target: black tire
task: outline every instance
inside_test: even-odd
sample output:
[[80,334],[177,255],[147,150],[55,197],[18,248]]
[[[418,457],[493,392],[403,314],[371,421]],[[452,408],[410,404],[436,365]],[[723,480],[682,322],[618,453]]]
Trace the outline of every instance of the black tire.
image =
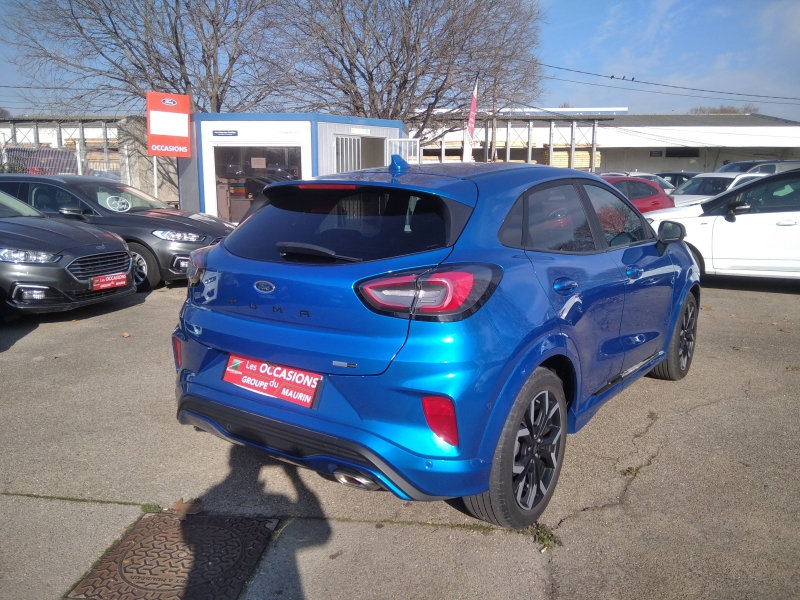
[[654,367],[650,372],[651,376],[660,379],[676,381],[685,377],[690,368],[695,348],[698,310],[696,297],[690,292],[684,302],[667,351],[667,358]]
[[150,289],[155,289],[161,282],[161,275],[158,263],[154,255],[143,245],[136,243],[129,243],[128,245],[134,264],[134,280],[137,286],[137,292],[141,292]]
[[551,499],[563,464],[566,443],[567,423],[566,401],[561,380],[547,368],[537,368],[516,398],[502,432],[493,459],[488,492],[463,498],[467,510],[475,517],[500,526],[515,529],[522,529],[535,523]]

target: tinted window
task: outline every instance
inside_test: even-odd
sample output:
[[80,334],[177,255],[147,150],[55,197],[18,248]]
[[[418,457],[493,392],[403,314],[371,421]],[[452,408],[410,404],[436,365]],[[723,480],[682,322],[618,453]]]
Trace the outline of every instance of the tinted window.
[[629,181],[628,184],[629,193],[628,198],[632,200],[637,199],[646,198],[657,194],[657,192],[654,188],[643,182]]
[[627,182],[625,181],[619,181],[612,184],[612,185],[627,197],[628,197],[629,193],[627,186]]
[[757,163],[751,162],[731,162],[717,170],[717,172],[746,172],[751,168]]
[[522,236],[523,224],[523,201],[521,197],[514,205],[505,220],[499,232],[498,237],[499,241],[505,246],[515,248],[523,248]]
[[713,196],[723,192],[729,187],[734,179],[726,177],[700,177],[698,176],[688,181],[672,192],[678,195],[686,194],[689,195],[704,195]]
[[325,189],[301,189],[295,185],[268,190],[267,204],[246,220],[225,239],[224,246],[236,255],[251,259],[278,262],[286,261],[327,262],[334,259],[297,252],[281,254],[276,247],[277,243],[307,244],[325,248],[341,256],[364,260],[374,260],[417,253],[445,247],[448,239],[456,239],[458,232],[451,232],[451,212],[443,199],[433,195],[391,188]]
[[79,199],[63,189],[50,184],[35,182],[31,182],[29,188],[29,198],[28,203],[39,211],[49,214],[57,214],[61,207],[69,205],[76,205],[80,204]]
[[763,173],[775,173],[776,171],[776,165],[774,164],[769,164],[765,165],[759,166],[756,172]]
[[649,231],[644,226],[640,216],[631,208],[621,200],[610,192],[597,186],[591,185],[584,185],[585,189],[598,218],[607,243],[610,247],[621,246],[649,238]]
[[750,213],[800,211],[800,177],[797,178],[779,181],[755,186],[741,193],[740,200],[751,205]]
[[538,190],[528,195],[526,201],[528,222],[526,247],[539,251],[584,252],[597,250],[582,204],[574,186],[570,184]]
[[0,181],[0,191],[4,192],[14,197],[19,198],[19,193],[20,183],[11,181]]

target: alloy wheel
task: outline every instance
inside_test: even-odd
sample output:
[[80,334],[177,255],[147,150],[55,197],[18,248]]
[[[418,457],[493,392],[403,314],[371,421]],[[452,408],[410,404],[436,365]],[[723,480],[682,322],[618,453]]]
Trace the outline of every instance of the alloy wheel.
[[562,433],[562,416],[557,399],[545,389],[537,394],[523,413],[516,437],[512,469],[512,489],[518,506],[523,510],[531,510],[547,493],[553,483],[560,455],[559,444]]
[[133,263],[133,276],[135,285],[138,287],[144,283],[147,279],[148,270],[147,267],[147,262],[143,256],[135,252],[131,252],[131,255]]
[[680,342],[678,350],[681,371],[685,371],[692,357],[695,341],[695,335],[696,317],[695,306],[693,303],[689,303],[686,308],[682,317],[682,321],[680,335]]

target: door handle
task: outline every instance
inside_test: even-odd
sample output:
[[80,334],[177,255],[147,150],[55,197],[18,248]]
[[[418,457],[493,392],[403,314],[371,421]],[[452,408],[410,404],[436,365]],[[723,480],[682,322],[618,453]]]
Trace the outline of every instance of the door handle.
[[778,226],[795,226],[797,225],[797,221],[784,220],[785,221],[780,221],[775,224]]
[[578,286],[578,282],[575,281],[568,278],[562,278],[556,279],[553,284],[553,287],[556,292],[562,295],[571,295]]
[[643,269],[637,265],[629,265],[626,270],[626,275],[631,279],[636,279],[640,277],[643,273]]

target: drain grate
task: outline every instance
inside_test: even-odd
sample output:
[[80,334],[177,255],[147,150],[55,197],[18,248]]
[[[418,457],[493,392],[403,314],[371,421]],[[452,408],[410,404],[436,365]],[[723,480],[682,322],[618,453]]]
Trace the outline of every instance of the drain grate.
[[132,529],[70,593],[67,598],[93,600],[141,599],[154,600],[236,599],[260,557],[277,523],[277,519],[265,519],[195,515],[182,520],[172,514],[151,514],[142,518]]

